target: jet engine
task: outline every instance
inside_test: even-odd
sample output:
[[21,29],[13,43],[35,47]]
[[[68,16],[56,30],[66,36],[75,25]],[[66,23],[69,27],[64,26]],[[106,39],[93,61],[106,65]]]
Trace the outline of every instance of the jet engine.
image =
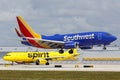
[[92,46],[81,46],[83,47],[80,46],[81,49],[92,49],[94,47]]
[[64,47],[66,48],[64,49],[68,49],[75,48],[76,47],[76,43],[74,42],[68,42],[66,43],[65,43]]

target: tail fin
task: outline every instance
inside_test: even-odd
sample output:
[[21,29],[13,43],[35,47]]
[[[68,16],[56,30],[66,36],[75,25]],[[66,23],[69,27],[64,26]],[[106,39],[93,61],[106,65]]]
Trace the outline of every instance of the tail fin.
[[[18,21],[19,28],[21,32],[25,37],[38,38],[40,39],[41,37],[42,36],[38,34],[33,30],[32,29],[21,16],[17,16],[16,19],[17,17],[17,23]],[[17,34],[19,34],[18,31],[19,30],[16,30]]]
[[75,53],[77,53],[77,48],[74,48],[73,51]]
[[15,30],[18,36],[21,37],[22,37],[22,33],[21,35],[20,33],[15,27]]

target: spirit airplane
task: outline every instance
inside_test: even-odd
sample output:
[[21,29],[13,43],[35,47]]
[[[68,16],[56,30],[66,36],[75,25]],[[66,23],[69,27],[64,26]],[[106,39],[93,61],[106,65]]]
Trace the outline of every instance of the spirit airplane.
[[63,53],[59,53],[58,51],[56,52],[52,51],[48,52],[10,52],[8,53],[4,56],[3,57],[4,60],[18,63],[36,63],[36,65],[42,64],[49,65],[49,60],[52,61],[56,61],[71,60],[77,60],[78,59],[77,56],[79,56],[79,52],[78,54],[76,47],[75,49],[72,49],[74,51],[72,53],[70,48],[69,50],[68,48],[68,50]]

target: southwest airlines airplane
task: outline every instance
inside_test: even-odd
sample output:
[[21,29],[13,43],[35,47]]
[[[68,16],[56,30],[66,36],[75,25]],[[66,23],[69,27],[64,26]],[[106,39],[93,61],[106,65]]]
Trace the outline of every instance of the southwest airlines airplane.
[[11,61],[13,64],[13,62],[20,63],[36,63],[36,65],[42,64],[49,65],[49,60],[52,61],[56,61],[71,60],[77,60],[78,59],[77,56],[79,56],[79,53],[78,53],[76,48],[74,48],[72,53],[70,50],[72,49],[69,49],[63,53],[61,54],[62,53],[52,51],[48,52],[11,52],[7,53],[4,57],[3,55],[3,59],[7,61]]
[[20,32],[15,28],[17,35],[23,39],[21,42],[21,43],[25,45],[32,46],[39,48],[54,49],[62,49],[58,52],[62,52],[63,54],[63,49],[71,49],[71,51],[73,47],[74,48],[77,46],[82,49],[91,49],[93,45],[104,45],[104,49],[106,49],[106,47],[105,46],[110,44],[112,42],[116,40],[117,38],[111,34],[106,32],[84,32],[80,33],[66,34],[57,34],[50,36],[49,36],[38,34],[31,28],[21,16],[17,16],[17,20],[20,31]]

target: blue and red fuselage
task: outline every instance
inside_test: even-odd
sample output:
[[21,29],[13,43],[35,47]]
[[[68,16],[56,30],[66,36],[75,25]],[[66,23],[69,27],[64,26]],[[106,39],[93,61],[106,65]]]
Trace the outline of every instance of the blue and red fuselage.
[[[84,32],[82,33],[67,34],[62,34],[62,35],[60,34],[56,34],[52,36],[48,36],[42,35],[42,39],[51,40],[57,41],[61,41],[65,42],[64,48],[66,49],[75,47],[75,43],[76,43],[80,46],[78,47],[87,47],[95,45],[108,45],[112,42],[116,40],[117,38],[109,33],[105,32]],[[27,45],[32,46],[29,42],[23,42],[23,44]],[[52,48],[52,45],[51,46]]]
[[17,20],[20,32],[16,29],[15,29],[18,36],[22,38],[23,40],[22,39],[21,43],[26,45],[40,48],[53,49],[59,48],[64,49],[75,48],[76,46],[76,45],[80,47],[81,48],[85,48],[83,47],[87,48],[87,47],[89,48],[94,45],[108,45],[112,42],[116,40],[117,38],[109,33],[105,32],[84,32],[80,33],[66,34],[56,34],[52,36],[47,36],[39,34],[36,33],[26,22],[21,16],[17,16]]

